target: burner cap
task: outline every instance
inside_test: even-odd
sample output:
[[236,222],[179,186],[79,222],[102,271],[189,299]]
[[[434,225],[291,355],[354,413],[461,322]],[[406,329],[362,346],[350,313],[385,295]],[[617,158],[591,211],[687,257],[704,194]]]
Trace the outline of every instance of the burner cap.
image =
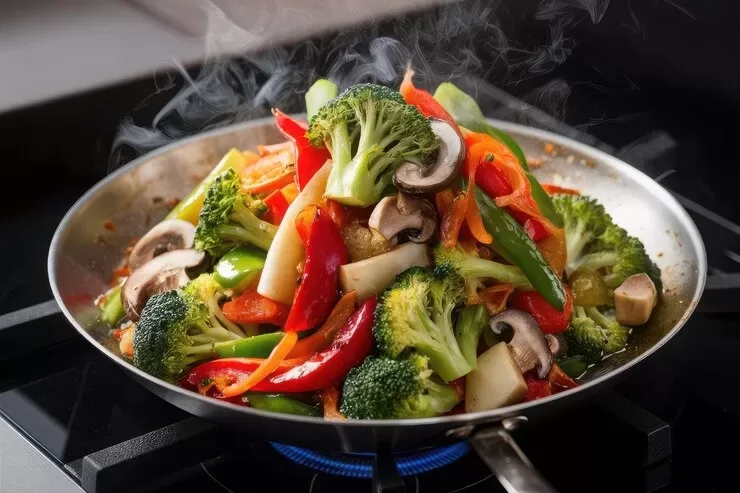
[[[294,446],[271,442],[272,447],[280,454],[297,463],[322,473],[355,478],[371,478],[374,454],[330,453],[314,451]],[[425,450],[395,454],[394,456],[399,473],[403,476],[421,474],[447,465],[463,457],[471,449],[466,441],[454,444]]]

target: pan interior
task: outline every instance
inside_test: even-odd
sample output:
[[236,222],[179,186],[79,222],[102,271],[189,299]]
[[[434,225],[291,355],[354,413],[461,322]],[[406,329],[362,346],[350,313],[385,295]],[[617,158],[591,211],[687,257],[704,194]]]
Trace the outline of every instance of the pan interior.
[[[109,287],[111,272],[120,262],[126,248],[166,215],[169,204],[186,195],[230,148],[253,149],[259,144],[275,143],[281,140],[271,120],[258,120],[218,130],[180,142],[143,157],[111,175],[88,192],[70,211],[60,225],[52,243],[49,259],[49,273],[55,296],[70,320],[83,334],[135,372],[120,356],[117,345],[109,336],[108,328],[97,323],[99,311],[92,302]],[[615,158],[577,142],[523,126],[493,121],[496,125],[511,133],[530,157],[543,157],[545,144],[554,143],[557,156],[549,156],[534,172],[542,181],[575,188],[600,200],[617,223],[642,240],[648,252],[662,270],[665,293],[649,324],[636,330],[626,350],[612,356],[589,370],[582,380],[586,382],[607,374],[639,357],[672,335],[693,309],[701,293],[706,272],[706,259],[700,236],[685,212],[665,190],[648,178]]]

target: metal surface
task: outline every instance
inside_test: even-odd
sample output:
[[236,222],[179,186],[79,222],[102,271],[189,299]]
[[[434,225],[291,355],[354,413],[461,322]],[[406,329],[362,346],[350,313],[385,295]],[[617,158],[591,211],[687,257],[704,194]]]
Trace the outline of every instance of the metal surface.
[[555,493],[554,488],[537,472],[503,425],[496,425],[475,434],[470,437],[471,444],[478,454],[496,475],[498,480],[508,493]]
[[[543,399],[489,411],[428,419],[406,420],[331,422],[322,419],[269,413],[210,399],[156,379],[142,372],[120,357],[116,344],[110,340],[107,328],[97,325],[98,310],[93,305],[93,299],[107,288],[111,271],[120,260],[127,245],[165,215],[167,200],[185,195],[231,147],[250,149],[261,143],[279,142],[280,138],[271,120],[258,120],[217,130],[165,147],[134,162],[107,177],[81,198],[61,222],[50,247],[48,266],[52,290],[65,315],[81,334],[150,390],[177,406],[196,415],[275,441],[295,444],[315,449],[354,452],[373,452],[383,445],[395,450],[406,450],[460,437],[446,435],[449,430],[467,429],[469,433],[508,417],[524,415],[531,420],[543,419],[593,392],[602,383],[629,369],[666,343],[685,323],[701,296],[706,275],[706,255],[700,235],[688,215],[668,192],[645,175],[614,157],[570,139],[527,127],[496,121],[492,123],[511,133],[531,157],[541,156],[544,142],[554,143],[560,153],[534,172],[544,181],[575,187],[600,200],[618,223],[643,240],[648,252],[661,266],[666,293],[647,327],[636,331],[627,349],[606,359],[586,374],[580,387]],[[106,220],[114,222],[115,233],[103,227]]]
[[39,451],[36,445],[29,440],[25,435],[0,416],[0,492],[17,493],[33,493],[44,492],[67,493],[84,493],[83,489],[55,463],[48,457]]

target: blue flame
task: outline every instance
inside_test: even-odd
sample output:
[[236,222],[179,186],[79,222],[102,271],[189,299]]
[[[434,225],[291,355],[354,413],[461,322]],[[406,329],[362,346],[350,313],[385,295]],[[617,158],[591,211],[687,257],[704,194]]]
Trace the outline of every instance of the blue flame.
[[[350,454],[326,453],[309,450],[294,446],[276,443],[271,443],[275,450],[287,458],[299,464],[323,473],[347,477],[360,478],[371,478],[374,454]],[[424,473],[447,465],[459,459],[469,452],[470,448],[466,441],[429,450],[395,456],[396,464],[401,475],[406,476]]]

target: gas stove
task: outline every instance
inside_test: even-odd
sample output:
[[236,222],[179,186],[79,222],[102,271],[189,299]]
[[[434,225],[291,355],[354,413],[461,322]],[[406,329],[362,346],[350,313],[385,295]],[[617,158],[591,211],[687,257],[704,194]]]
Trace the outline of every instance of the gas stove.
[[[0,298],[0,342],[5,349],[0,367],[0,484],[10,491],[111,492],[156,491],[242,492],[268,486],[275,491],[345,491],[468,492],[504,490],[465,442],[385,457],[320,452],[256,440],[191,416],[150,394],[75,334],[48,295],[43,267],[48,241],[57,222],[79,190],[68,190],[48,198],[54,205],[5,224],[10,238],[14,227],[32,230],[37,236],[11,270]],[[540,425],[525,425],[514,436],[530,460],[562,492],[724,491],[732,489],[731,458],[719,451],[740,439],[740,398],[726,391],[737,378],[725,362],[740,350],[736,335],[735,276],[740,227],[697,202],[696,189],[686,182],[671,155],[679,144],[660,128],[617,150],[603,139],[578,131],[532,106],[519,104],[520,111],[512,116],[513,98],[502,102],[492,115],[527,122],[582,140],[626,159],[666,183],[693,216],[706,240],[713,274],[699,312],[670,344],[636,369],[618,385]],[[396,467],[388,467],[387,460],[394,460]]]
[[[0,200],[1,207],[28,195],[30,179],[43,190],[0,219],[0,250],[6,259],[0,289],[0,490],[12,492],[206,492],[287,491],[321,492],[352,491],[444,493],[504,491],[490,471],[465,442],[389,456],[353,455],[305,450],[285,444],[265,442],[198,419],[166,403],[138,385],[75,333],[52,299],[46,275],[46,254],[54,229],[71,204],[109,170],[107,158],[117,122],[141,101],[155,109],[172,96],[164,89],[149,97],[154,84],[140,81],[0,117],[0,130],[8,137],[1,145],[6,162],[31,162],[30,166],[14,166],[11,176],[17,185]],[[454,81],[466,90],[475,90],[488,116],[544,128],[595,146],[638,167],[668,188],[695,219],[707,246],[711,276],[697,313],[671,342],[607,390],[541,424],[528,424],[515,431],[513,436],[534,465],[561,492],[657,492],[736,491],[734,455],[725,453],[740,440],[740,398],[734,391],[740,372],[732,363],[740,352],[738,294],[740,283],[740,202],[723,200],[736,186],[721,175],[719,163],[735,162],[727,128],[707,115],[723,114],[720,105],[710,110],[672,104],[671,95],[651,93],[646,97],[606,90],[599,84],[569,84],[569,105],[576,109],[568,117],[552,115],[557,83],[530,91],[526,83],[503,90],[479,86],[479,79],[460,77]],[[588,58],[594,46],[585,41],[583,59],[552,74],[563,80],[598,79]],[[92,109],[67,126],[46,124],[83,107]],[[609,115],[596,121],[588,118],[590,114]],[[8,240],[23,237],[22,245]],[[46,166],[36,177],[35,167]]]

